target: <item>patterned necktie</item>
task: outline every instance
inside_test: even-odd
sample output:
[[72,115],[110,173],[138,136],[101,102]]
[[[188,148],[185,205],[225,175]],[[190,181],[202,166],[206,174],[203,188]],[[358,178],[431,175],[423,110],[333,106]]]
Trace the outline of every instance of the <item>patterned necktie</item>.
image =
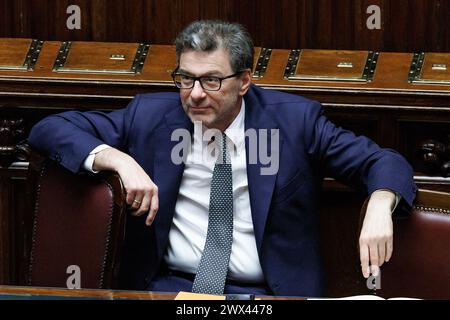
[[193,285],[192,292],[212,294],[223,294],[229,263],[233,237],[233,209],[232,170],[230,156],[227,150],[226,141],[226,135],[222,133],[222,141],[218,141],[222,146],[222,150],[221,155],[215,163],[211,185],[209,213],[207,234],[204,248]]

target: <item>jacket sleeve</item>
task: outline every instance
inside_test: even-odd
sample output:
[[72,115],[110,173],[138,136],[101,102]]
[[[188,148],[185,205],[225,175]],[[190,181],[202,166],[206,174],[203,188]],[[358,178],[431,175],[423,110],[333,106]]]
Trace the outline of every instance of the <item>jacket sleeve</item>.
[[74,111],[70,111],[44,118],[33,127],[28,138],[29,144],[52,159],[56,161],[69,170],[75,173],[79,172],[82,168],[83,161],[94,148],[101,144],[107,144],[120,150],[126,146],[130,128],[133,121],[136,110],[140,97],[136,96],[129,104],[126,108],[107,113],[95,111],[84,112]]
[[380,148],[375,142],[364,136],[357,136],[350,131],[337,127],[323,114],[323,109],[320,104],[314,102],[305,114],[305,142],[308,147],[308,154],[332,176],[338,180],[358,188],[365,187],[368,194],[380,189],[388,189],[398,193],[408,205],[412,206],[417,188],[414,182],[412,168],[405,158],[394,150]]

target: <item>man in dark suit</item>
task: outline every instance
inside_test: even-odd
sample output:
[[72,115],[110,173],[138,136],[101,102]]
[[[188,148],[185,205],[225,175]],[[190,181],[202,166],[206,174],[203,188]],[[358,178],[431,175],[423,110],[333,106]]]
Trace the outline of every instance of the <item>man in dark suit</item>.
[[106,114],[99,112],[68,112],[46,118],[34,127],[29,138],[30,143],[73,172],[111,170],[119,173],[127,191],[127,202],[133,210],[133,218],[129,218],[121,272],[129,288],[165,291],[189,291],[217,293],[247,293],[308,296],[322,296],[323,284],[319,240],[317,208],[321,181],[325,174],[364,190],[371,195],[359,242],[362,273],[366,278],[392,256],[392,213],[400,200],[404,206],[411,206],[416,191],[411,168],[404,158],[394,151],[380,148],[371,140],[337,127],[326,118],[319,103],[284,93],[262,89],[252,85],[253,47],[251,38],[242,26],[218,21],[198,21],[187,27],[176,40],[178,66],[173,75],[174,82],[181,92],[137,95],[126,108]]

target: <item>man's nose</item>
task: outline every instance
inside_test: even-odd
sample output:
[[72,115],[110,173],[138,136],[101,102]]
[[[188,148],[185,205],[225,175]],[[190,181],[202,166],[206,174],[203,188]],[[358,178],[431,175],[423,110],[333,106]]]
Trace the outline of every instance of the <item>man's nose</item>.
[[205,91],[203,89],[199,80],[198,80],[194,82],[194,86],[191,91],[190,95],[193,100],[198,100],[204,98],[206,95]]

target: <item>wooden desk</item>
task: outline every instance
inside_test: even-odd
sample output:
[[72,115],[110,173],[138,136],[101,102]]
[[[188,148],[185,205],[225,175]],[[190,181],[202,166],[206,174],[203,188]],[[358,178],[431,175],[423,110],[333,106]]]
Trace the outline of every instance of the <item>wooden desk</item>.
[[[128,299],[131,300],[174,300],[177,294],[175,293],[154,292],[148,291],[136,291],[102,290],[84,289],[76,290],[72,290],[61,288],[45,288],[18,286],[0,286],[0,301],[3,295],[8,296],[27,299],[27,298],[39,300],[40,298],[45,299],[51,298],[56,300],[61,299],[89,299],[112,300]],[[257,300],[305,300],[305,298],[297,297],[285,297],[259,296]]]
[[61,288],[44,288],[36,287],[14,286],[0,286],[0,298],[2,295],[23,296],[25,298],[28,296],[32,296],[38,299],[50,296],[53,297],[61,297],[61,299],[70,298],[86,298],[111,300],[118,299],[149,300],[173,300],[177,294],[171,293],[166,293],[141,291],[125,291],[103,290],[84,289],[76,290],[72,290]]

